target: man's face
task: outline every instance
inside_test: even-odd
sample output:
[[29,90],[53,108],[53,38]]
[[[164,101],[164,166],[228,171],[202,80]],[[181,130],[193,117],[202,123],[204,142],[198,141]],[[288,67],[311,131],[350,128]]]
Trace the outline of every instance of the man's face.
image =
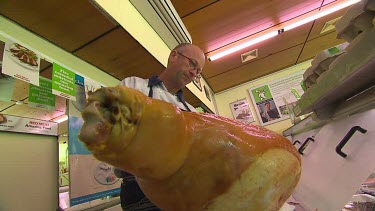
[[178,87],[182,88],[189,83],[195,78],[199,76],[199,75],[202,70],[205,63],[205,58],[203,52],[198,48],[194,46],[188,46],[181,50],[177,50],[172,52],[174,63],[169,67],[172,69],[174,77]]

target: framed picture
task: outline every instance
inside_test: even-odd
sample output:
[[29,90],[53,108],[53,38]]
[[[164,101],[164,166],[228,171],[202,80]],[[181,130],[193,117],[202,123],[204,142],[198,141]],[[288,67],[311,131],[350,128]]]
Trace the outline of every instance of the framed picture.
[[245,97],[244,99],[238,100],[229,104],[234,118],[235,120],[248,123],[254,122],[255,120],[249,105]]
[[203,88],[204,87],[205,94],[208,100],[211,101],[211,98],[210,93],[206,86],[204,84]]
[[198,77],[196,77],[193,81],[194,85],[201,91],[202,91],[202,87],[200,78]]

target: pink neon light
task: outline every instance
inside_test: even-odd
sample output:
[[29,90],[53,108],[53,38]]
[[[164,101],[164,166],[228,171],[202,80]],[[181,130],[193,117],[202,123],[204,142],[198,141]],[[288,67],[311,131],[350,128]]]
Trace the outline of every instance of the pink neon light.
[[60,123],[65,121],[69,118],[68,117],[66,114],[65,116],[57,118],[54,122]]
[[318,12],[318,13],[304,19],[297,22],[291,24],[285,27],[284,26],[284,31],[287,31],[295,28],[312,21],[327,15],[342,9],[356,3],[360,1],[361,0],[351,0],[335,6],[329,9],[322,11]]
[[271,32],[253,39],[241,44],[228,49],[223,51],[219,53],[209,57],[209,60],[212,61],[227,55],[245,48],[255,44],[263,41],[270,38],[278,35],[278,31],[274,31],[272,32]]
[[[300,26],[307,23],[322,17],[337,11],[354,4],[358,2],[360,2],[360,0],[349,0],[345,2],[344,2],[333,7],[325,10],[323,10],[311,16],[291,24],[284,27],[284,31],[287,31]],[[278,35],[278,31],[273,31],[271,32],[266,34],[233,47],[218,53],[211,56],[209,56],[209,60],[212,61],[218,59],[227,55],[245,48],[260,42]],[[293,22],[293,20],[289,21],[287,22]]]

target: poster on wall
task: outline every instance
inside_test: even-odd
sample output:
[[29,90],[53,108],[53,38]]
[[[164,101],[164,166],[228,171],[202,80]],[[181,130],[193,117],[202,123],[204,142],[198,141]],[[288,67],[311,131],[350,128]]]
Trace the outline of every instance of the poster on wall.
[[29,97],[28,102],[29,100],[28,106],[47,110],[54,110],[55,108],[55,103],[56,97],[52,92],[52,81],[48,79],[41,77],[40,76],[39,82],[39,86],[36,86],[32,84],[29,85]]
[[274,80],[262,85],[252,88],[248,90],[253,102],[256,109],[256,113],[259,119],[262,126],[275,123],[276,122],[290,118],[289,117],[289,113],[286,104],[295,105],[297,101],[297,96],[303,94],[303,90],[300,83],[303,79],[303,74],[305,70],[302,70],[278,79]]
[[18,43],[8,40],[7,40],[5,44],[3,56],[2,67],[2,73],[13,77],[26,82],[39,86],[39,77],[40,59],[40,55],[39,53],[24,46]]
[[76,101],[75,92],[75,73],[71,71],[66,68],[59,65],[55,63],[53,63],[52,82],[52,93],[59,96],[72,100]]
[[230,107],[234,118],[235,120],[247,123],[250,123],[255,121],[249,105],[249,104],[246,99],[243,99],[230,103]]
[[69,116],[69,120],[68,124],[69,130],[69,143],[68,147],[69,155],[70,189],[70,206],[72,206],[84,203],[109,196],[119,195],[120,189],[121,180],[114,175],[113,171],[113,167],[103,162],[97,160],[86,147],[78,138],[79,132],[83,124],[83,119],[75,116]]

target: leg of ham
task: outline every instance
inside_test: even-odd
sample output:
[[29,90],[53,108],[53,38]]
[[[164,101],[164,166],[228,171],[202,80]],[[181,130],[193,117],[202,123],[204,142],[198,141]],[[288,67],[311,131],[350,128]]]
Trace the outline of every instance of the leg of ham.
[[202,114],[191,112],[184,112],[167,102],[149,98],[139,91],[122,86],[103,88],[90,95],[87,106],[82,113],[84,121],[79,137],[98,160],[101,160],[135,175],[140,186],[150,200],[163,210],[263,210],[278,210],[291,194],[299,179],[301,171],[301,162],[300,157],[294,146],[282,136],[259,126],[238,122],[227,118],[209,114]]

